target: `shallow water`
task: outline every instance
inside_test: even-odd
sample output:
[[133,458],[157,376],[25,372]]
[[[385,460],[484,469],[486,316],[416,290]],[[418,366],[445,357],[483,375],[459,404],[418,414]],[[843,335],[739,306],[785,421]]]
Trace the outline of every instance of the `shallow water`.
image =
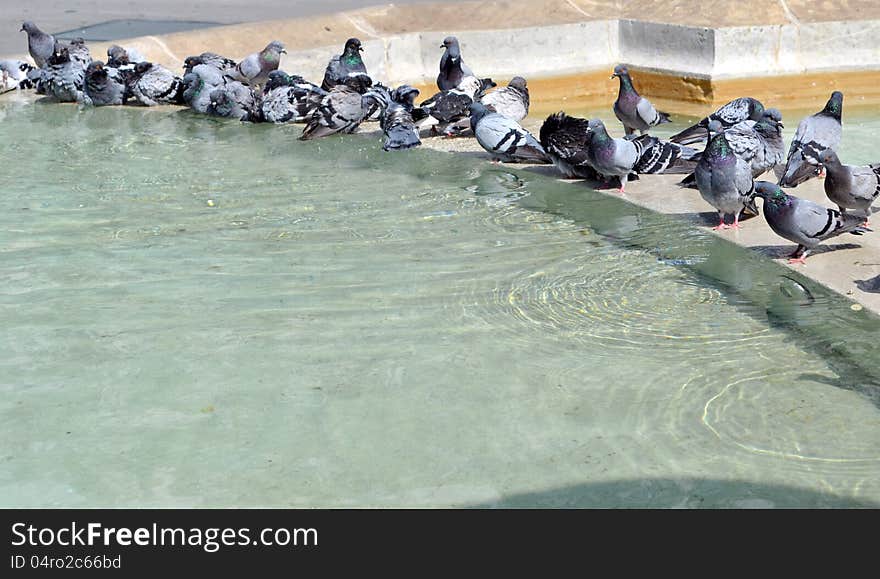
[[298,143],[299,127],[242,126],[169,110],[79,108],[0,100],[3,170],[0,174],[0,352],[0,494],[3,506],[684,506],[880,506],[880,371],[871,346],[880,327],[876,318],[770,262],[712,236],[598,193],[518,168],[424,150],[383,154],[374,134]]

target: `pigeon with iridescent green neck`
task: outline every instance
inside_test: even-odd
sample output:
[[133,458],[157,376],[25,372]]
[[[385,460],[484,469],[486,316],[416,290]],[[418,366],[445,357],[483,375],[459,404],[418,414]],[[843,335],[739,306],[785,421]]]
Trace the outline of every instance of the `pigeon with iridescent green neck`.
[[827,102],[823,110],[802,120],[799,124],[789,151],[784,173],[778,184],[783,187],[795,187],[809,179],[821,175],[821,164],[818,159],[819,153],[826,149],[836,150],[840,143],[842,132],[842,117],[843,94],[835,90]]
[[651,127],[670,122],[669,114],[657,111],[651,102],[639,94],[634,87],[627,66],[619,64],[615,67],[611,78],[618,77],[620,82],[618,97],[613,106],[614,113],[624,126],[626,136],[638,130],[643,135]]
[[880,163],[863,166],[846,165],[842,164],[836,153],[829,148],[819,153],[818,160],[825,168],[827,173],[824,182],[824,187],[827,198],[837,205],[843,214],[852,209],[858,215],[864,217],[866,224],[870,213],[870,208],[880,193]]
[[357,74],[367,75],[367,71],[360,54],[363,50],[360,39],[355,38],[351,38],[346,41],[343,53],[332,58],[325,69],[325,73],[321,88],[328,91],[337,85],[346,84],[346,79],[350,76]]
[[287,54],[282,42],[272,41],[260,52],[251,54],[239,62],[235,69],[230,75],[234,79],[253,87],[263,87],[267,81],[270,73],[279,68],[281,54]]
[[779,185],[764,181],[755,182],[754,193],[764,200],[763,211],[768,224],[776,234],[799,245],[790,257],[789,263],[805,263],[805,259],[810,252],[823,241],[847,233],[859,235],[867,231],[863,226],[863,218],[853,214],[844,214],[834,209],[828,208],[808,200],[786,194]]
[[[718,211],[720,222],[714,229],[739,228],[739,215],[747,206],[753,214],[757,214],[753,199],[754,193],[754,183],[750,165],[736,154],[727,139],[720,123],[714,120],[709,123],[708,130],[712,136],[694,171],[696,183],[703,199]],[[727,225],[724,218],[728,214],[734,214],[734,221],[732,225]]]

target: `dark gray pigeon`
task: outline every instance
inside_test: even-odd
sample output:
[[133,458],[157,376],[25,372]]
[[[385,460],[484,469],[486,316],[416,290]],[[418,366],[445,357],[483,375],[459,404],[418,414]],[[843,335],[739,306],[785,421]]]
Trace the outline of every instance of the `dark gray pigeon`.
[[588,119],[573,117],[562,112],[558,112],[547,117],[541,127],[539,135],[542,146],[554,165],[558,168],[565,178],[581,178],[599,180],[600,177],[589,163],[587,156],[591,135]]
[[[754,194],[754,183],[750,165],[736,154],[726,138],[720,122],[714,120],[709,123],[708,131],[714,135],[703,152],[694,171],[696,183],[703,199],[718,211],[720,220],[718,225],[714,229],[740,228],[739,217],[744,208],[748,207],[750,212],[757,215],[753,200]],[[727,225],[724,218],[728,214],[734,214],[734,221],[732,225]]]
[[511,163],[552,163],[551,159],[547,155],[540,143],[527,131],[515,121],[503,115],[493,112],[483,104],[479,102],[473,102],[470,106],[470,123],[478,142],[492,157],[493,161],[499,161]]
[[160,65],[145,61],[137,63],[128,79],[128,86],[131,96],[140,104],[146,106],[155,106],[165,104],[185,104],[183,94],[185,87],[182,79],[176,76],[169,70]]
[[380,119],[380,124],[385,136],[385,141],[383,145],[383,150],[387,151],[408,149],[421,145],[419,134],[412,117],[412,112],[414,108],[414,100],[419,94],[418,89],[408,85],[401,85],[389,93],[386,89],[380,98],[387,99],[380,107],[382,111]]
[[834,150],[827,149],[819,153],[818,160],[825,168],[827,173],[824,182],[824,188],[828,199],[837,205],[841,213],[845,213],[849,210],[855,210],[856,214],[862,216],[867,224],[871,206],[880,194],[880,163],[863,166],[843,165]]
[[210,94],[211,101],[207,109],[207,115],[243,120],[249,118],[253,113],[256,103],[252,89],[247,85],[238,81],[230,80],[224,86],[214,89]]
[[703,142],[707,137],[707,129],[710,121],[718,121],[721,125],[722,129],[726,129],[742,121],[747,120],[759,121],[763,116],[765,108],[761,102],[751,97],[740,97],[724,105],[698,123],[672,136],[669,140],[676,143],[688,145]]
[[626,136],[632,134],[637,130],[642,134],[646,133],[649,128],[664,123],[670,123],[669,114],[657,111],[651,102],[638,94],[633,85],[628,69],[625,65],[618,64],[614,69],[611,79],[616,77],[620,80],[618,97],[613,106],[613,110],[616,116],[623,124]]
[[419,107],[412,112],[419,128],[431,127],[432,133],[440,133],[450,135],[456,133],[455,129],[450,129],[464,119],[470,119],[470,105],[481,97],[487,89],[496,86],[492,79],[481,79],[471,76],[466,76],[459,85],[453,89],[439,92],[421,103]]
[[212,52],[205,52],[196,56],[190,56],[185,59],[184,64],[184,75],[191,73],[196,66],[201,65],[206,65],[211,66],[217,69],[223,74],[232,74],[237,67],[237,63],[231,59]]
[[367,75],[367,71],[360,54],[363,50],[360,40],[356,38],[351,38],[346,41],[343,53],[332,58],[326,68],[324,77],[321,88],[328,91],[337,85],[346,83],[346,80],[350,75],[358,73]]
[[254,122],[291,123],[305,122],[313,111],[320,105],[321,101],[328,93],[319,87],[297,75],[290,75],[279,69],[270,73],[262,94],[259,100],[259,113],[248,119]]
[[22,26],[20,31],[25,31],[28,36],[28,47],[29,53],[38,68],[45,68],[48,61],[55,51],[55,40],[52,35],[44,33],[31,21],[25,21]]
[[631,178],[636,178],[640,174],[675,173],[688,172],[694,168],[699,153],[693,149],[658,139],[649,135],[643,135],[633,138],[613,138],[608,134],[603,122],[598,119],[591,119],[588,124],[589,128],[586,153],[588,162],[598,174],[608,179],[617,179],[619,183],[619,192],[624,194],[626,181]]
[[805,263],[805,259],[810,252],[823,241],[845,233],[861,234],[867,231],[863,226],[863,218],[853,214],[843,214],[836,210],[822,206],[811,201],[786,194],[779,185],[764,181],[755,182],[755,195],[764,199],[763,212],[770,227],[778,235],[798,245],[794,253],[790,256],[789,263]]
[[185,88],[182,96],[185,103],[196,112],[206,115],[211,102],[211,94],[214,90],[224,87],[226,83],[226,79],[219,69],[213,66],[205,64],[196,64],[190,73],[186,74],[183,79]]
[[48,59],[46,68],[44,69],[42,82],[48,95],[61,102],[84,102],[85,98],[84,90],[85,84],[85,69],[77,62],[71,60],[68,45],[56,41],[56,49],[52,56]]
[[85,70],[92,61],[92,58],[89,50],[83,38],[75,38],[68,43],[70,60],[80,65]]
[[110,73],[115,70],[105,66],[102,61],[91,61],[85,72],[85,95],[83,102],[89,105],[97,106],[120,105],[124,104],[126,89],[125,84],[119,79],[118,74]]
[[322,100],[319,106],[312,113],[305,128],[299,140],[309,140],[339,133],[353,133],[377,106],[377,98],[371,95],[369,90],[363,94],[359,91],[363,88],[362,76],[356,75],[346,78],[346,84],[335,85]]
[[834,91],[822,111],[801,120],[791,144],[783,176],[779,181],[779,185],[783,187],[795,187],[807,180],[820,174],[821,166],[818,157],[820,152],[826,149],[836,150],[841,141],[842,127],[841,119],[843,100],[843,94],[838,91]]
[[458,39],[454,36],[447,36],[440,47],[445,49],[440,61],[439,67],[440,71],[437,78],[437,85],[440,91],[446,91],[458,87],[463,79],[468,76],[475,76],[469,67],[464,63],[462,58]]
[[273,71],[278,69],[280,62],[281,54],[287,54],[282,42],[276,41],[271,41],[262,51],[250,55],[240,61],[235,69],[230,75],[234,79],[254,87],[258,87],[262,88],[268,80],[269,74]]

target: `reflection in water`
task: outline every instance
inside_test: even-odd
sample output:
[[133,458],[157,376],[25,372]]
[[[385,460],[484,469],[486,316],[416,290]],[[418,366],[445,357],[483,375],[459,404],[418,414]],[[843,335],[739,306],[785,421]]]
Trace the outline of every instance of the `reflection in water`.
[[878,321],[802,278],[720,239],[614,199],[525,171],[427,151],[383,154],[373,133],[300,144],[298,127],[265,127],[213,120],[170,109],[80,109],[75,106],[19,103],[0,100],[5,135],[0,151],[10,172],[0,173],[0,277],[4,332],[0,337],[0,436],[5,442],[0,469],[0,490],[5,506],[383,506],[513,504],[603,506],[862,506],[880,502],[876,357],[870,355]]

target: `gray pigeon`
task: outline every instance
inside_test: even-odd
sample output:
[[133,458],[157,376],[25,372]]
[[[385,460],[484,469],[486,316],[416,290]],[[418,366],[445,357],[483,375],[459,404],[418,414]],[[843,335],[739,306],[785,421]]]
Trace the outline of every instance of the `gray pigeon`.
[[789,263],[805,263],[805,259],[810,252],[823,241],[845,233],[861,234],[867,231],[863,226],[863,218],[853,214],[843,214],[836,210],[822,206],[811,201],[786,194],[779,185],[764,181],[755,182],[754,194],[764,200],[763,211],[768,224],[776,234],[798,245],[794,253],[790,256]]
[[408,85],[403,85],[388,93],[387,89],[379,96],[384,102],[380,104],[381,111],[380,124],[385,136],[385,141],[382,149],[386,151],[408,149],[421,145],[419,133],[412,118],[412,112],[414,108],[414,100],[419,94],[418,89]]
[[207,110],[207,115],[244,120],[252,115],[255,107],[255,101],[252,89],[246,85],[237,81],[231,80],[222,87],[214,89],[210,94],[211,101]]
[[42,32],[32,21],[25,21],[22,26],[20,31],[25,31],[28,36],[28,47],[29,53],[38,68],[45,68],[48,61],[55,51],[55,40],[53,36]]
[[68,43],[70,60],[80,65],[85,70],[92,61],[92,58],[89,50],[83,38],[75,38]]
[[125,85],[119,78],[118,74],[110,73],[115,70],[105,66],[102,61],[92,61],[88,66],[85,72],[85,97],[83,101],[87,104],[95,106],[120,105],[124,104],[126,89]]
[[287,54],[283,44],[278,41],[271,41],[262,51],[250,55],[240,61],[235,69],[230,75],[234,79],[254,87],[262,87],[268,80],[269,73],[278,69],[280,62],[281,54]]
[[565,178],[584,178],[599,181],[600,177],[589,163],[587,156],[591,135],[588,119],[573,117],[561,112],[549,115],[542,125],[539,133],[540,141],[546,153]]
[[499,161],[511,163],[552,163],[551,159],[547,155],[540,143],[527,131],[515,121],[505,116],[493,112],[483,104],[479,102],[473,102],[470,106],[470,123],[478,142],[492,157],[493,161]]
[[371,95],[370,90],[363,94],[360,91],[363,86],[363,77],[359,75],[347,77],[346,84],[335,85],[322,100],[318,107],[313,111],[299,140],[309,140],[339,133],[353,133],[365,119],[377,107],[377,98]]
[[440,91],[445,91],[453,89],[459,86],[464,77],[471,76],[475,76],[471,70],[463,61],[461,55],[459,41],[455,36],[448,36],[443,41],[441,48],[446,48],[441,58],[439,66],[440,71],[437,78],[437,85]]
[[12,59],[0,61],[0,93],[18,89],[29,89],[34,87],[34,83],[28,76],[38,70],[34,66],[24,61]]
[[835,151],[828,149],[819,153],[818,160],[825,168],[827,173],[824,183],[825,192],[829,200],[836,204],[839,208],[841,213],[846,213],[848,209],[855,210],[857,215],[864,217],[866,224],[870,213],[870,207],[880,193],[880,163],[863,166],[843,165]]
[[528,114],[530,101],[528,88],[526,80],[523,77],[517,76],[511,79],[507,86],[487,93],[479,99],[483,104],[494,109],[494,111],[513,120],[518,122],[525,118]]
[[185,87],[182,96],[185,103],[197,113],[207,114],[211,101],[211,92],[226,85],[226,80],[221,71],[213,66],[205,64],[196,64],[190,73],[186,74],[183,79]]
[[651,127],[670,122],[669,114],[657,111],[651,102],[638,94],[633,85],[628,69],[625,65],[618,64],[614,69],[611,79],[618,77],[620,82],[618,97],[613,106],[613,110],[616,116],[623,124],[626,136],[632,134],[637,130],[643,135]]
[[624,193],[627,179],[636,178],[640,174],[671,173],[689,172],[694,166],[699,153],[693,149],[658,139],[649,135],[643,135],[633,138],[613,138],[608,134],[603,122],[598,119],[591,119],[588,124],[588,133],[586,155],[587,161],[597,173],[608,179],[619,179],[619,193]]
[[363,50],[360,40],[356,38],[349,38],[345,44],[343,54],[335,56],[331,59],[326,68],[324,77],[321,88],[328,91],[337,85],[346,83],[346,79],[351,75],[357,73],[366,75],[367,71],[360,54]]
[[176,76],[169,70],[159,65],[147,61],[137,62],[128,80],[129,90],[132,97],[139,103],[145,106],[155,106],[163,104],[185,104],[183,94],[185,86],[182,79]]
[[820,174],[821,168],[818,159],[819,153],[826,149],[836,150],[841,141],[842,127],[841,119],[843,100],[843,94],[838,91],[834,91],[822,111],[805,118],[800,122],[790,147],[784,173],[778,184],[783,187],[794,187],[807,180]]
[[142,55],[133,49],[127,49],[118,45],[111,45],[107,51],[108,58],[106,66],[123,70],[132,70],[137,63],[147,61]]
[[707,129],[710,122],[714,120],[721,124],[722,129],[726,129],[742,121],[747,120],[759,121],[763,116],[765,108],[761,102],[751,97],[740,97],[724,105],[698,123],[672,136],[669,140],[673,142],[686,145],[703,142],[707,137]]
[[271,72],[259,100],[259,111],[248,120],[255,122],[268,122],[275,123],[302,122],[306,121],[311,113],[319,106],[321,101],[328,93],[319,87],[309,82],[297,75],[289,75],[283,71],[277,70]]
[[184,75],[191,73],[196,66],[201,64],[211,66],[217,69],[223,74],[231,74],[235,71],[237,64],[234,60],[217,54],[212,52],[204,52],[197,56],[190,56],[185,59],[184,64]]
[[85,84],[85,69],[77,62],[71,60],[68,46],[60,42],[56,42],[56,49],[52,56],[48,59],[46,67],[43,71],[43,83],[46,93],[61,102],[85,102],[84,90]]
[[[754,207],[754,183],[750,165],[736,154],[727,139],[720,122],[714,120],[709,123],[708,131],[714,134],[702,154],[694,172],[696,182],[702,198],[719,212],[720,222],[714,229],[740,228],[739,217],[743,209],[748,207],[750,212],[757,215],[757,211]],[[727,225],[724,218],[728,214],[734,214],[734,221],[732,225]]]

